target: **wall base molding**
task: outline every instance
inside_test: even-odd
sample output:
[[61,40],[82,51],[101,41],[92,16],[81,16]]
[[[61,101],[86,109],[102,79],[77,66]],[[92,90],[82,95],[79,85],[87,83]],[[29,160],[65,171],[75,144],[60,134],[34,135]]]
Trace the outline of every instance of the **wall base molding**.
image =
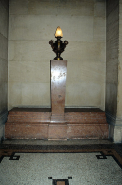
[[111,139],[116,143],[122,143],[122,119],[112,115],[110,113],[106,112],[107,123],[109,124],[109,138]]

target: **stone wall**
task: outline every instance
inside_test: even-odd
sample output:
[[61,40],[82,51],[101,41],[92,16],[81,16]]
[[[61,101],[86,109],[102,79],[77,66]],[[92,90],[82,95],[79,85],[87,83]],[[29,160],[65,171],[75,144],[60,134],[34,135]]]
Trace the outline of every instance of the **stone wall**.
[[92,106],[99,107],[104,110],[105,94],[106,52],[106,11],[105,7],[106,5],[105,0],[69,0],[65,1],[55,0],[49,1],[51,0],[10,0],[9,39],[9,90],[8,103],[9,109],[18,106],[29,106],[33,107],[44,106],[50,106],[50,62],[55,56],[48,42],[53,38],[55,41],[54,34],[57,26],[60,26],[63,31],[64,37],[61,39],[70,41],[62,56],[63,58],[68,61],[66,93],[66,106]]
[[0,141],[3,136],[4,138],[4,125],[7,119],[7,113],[8,107],[7,103],[8,99],[8,26],[9,6],[8,0],[0,0]]

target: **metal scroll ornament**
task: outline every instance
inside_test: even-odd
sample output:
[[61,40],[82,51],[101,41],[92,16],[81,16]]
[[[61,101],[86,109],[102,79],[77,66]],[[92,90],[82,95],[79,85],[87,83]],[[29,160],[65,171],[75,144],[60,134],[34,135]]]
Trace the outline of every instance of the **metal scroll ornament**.
[[60,27],[57,27],[55,34],[55,38],[57,38],[57,39],[54,43],[53,40],[49,41],[49,43],[51,46],[53,50],[56,54],[56,58],[55,56],[54,60],[62,60],[64,59],[60,56],[62,52],[63,52],[66,47],[66,46],[68,43],[68,41],[63,41],[65,42],[61,41],[61,39],[63,36],[63,35],[62,31]]

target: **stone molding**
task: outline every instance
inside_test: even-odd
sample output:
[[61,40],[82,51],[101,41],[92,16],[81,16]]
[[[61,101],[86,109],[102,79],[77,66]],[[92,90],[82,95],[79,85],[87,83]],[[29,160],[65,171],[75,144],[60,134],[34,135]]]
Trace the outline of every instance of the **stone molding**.
[[110,113],[106,112],[106,115],[107,121],[109,125],[109,139],[112,139],[114,143],[122,143],[122,119],[112,115]]
[[111,114],[107,112],[106,111],[106,115],[107,121],[109,125],[118,126],[122,126],[122,119],[112,115],[113,114]]
[[8,111],[3,111],[5,112],[0,113],[0,125],[2,125],[6,123],[8,114]]

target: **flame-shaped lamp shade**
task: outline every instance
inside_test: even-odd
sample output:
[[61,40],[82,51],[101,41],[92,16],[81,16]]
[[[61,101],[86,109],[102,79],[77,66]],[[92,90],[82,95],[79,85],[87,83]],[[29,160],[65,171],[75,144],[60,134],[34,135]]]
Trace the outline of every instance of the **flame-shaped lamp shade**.
[[55,56],[54,60],[63,60],[62,56],[61,58],[60,56],[62,52],[63,52],[65,48],[68,43],[68,41],[63,41],[65,42],[61,41],[61,39],[63,36],[63,34],[61,28],[58,26],[55,33],[55,37],[57,38],[57,41],[53,42],[53,40],[49,41],[49,43],[51,46],[53,50],[56,54],[56,58]]
[[63,37],[63,34],[61,28],[58,26],[56,30],[55,35],[56,39],[58,37]]

